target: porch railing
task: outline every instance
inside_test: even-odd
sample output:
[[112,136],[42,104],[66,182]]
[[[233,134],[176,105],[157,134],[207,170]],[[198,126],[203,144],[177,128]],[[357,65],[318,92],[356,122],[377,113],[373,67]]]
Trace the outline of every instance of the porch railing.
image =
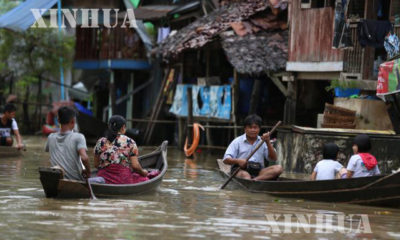
[[348,73],[361,74],[362,74],[363,70],[364,60],[364,50],[361,46],[358,40],[357,27],[357,23],[355,22],[350,24],[351,38],[353,43],[353,47],[354,48],[345,50],[344,55],[344,72]]
[[122,28],[116,27],[118,28],[76,28],[76,43],[75,60],[99,60],[106,59],[145,59],[145,49],[137,33],[131,29]]
[[[344,71],[345,73],[356,74],[360,74],[360,77],[362,77],[364,69],[365,63],[365,51],[361,46],[358,40],[357,27],[357,21],[350,23],[351,35],[353,43],[353,49],[349,49],[345,50],[344,55]],[[400,36],[400,25],[395,25],[394,28],[394,33],[398,36]]]

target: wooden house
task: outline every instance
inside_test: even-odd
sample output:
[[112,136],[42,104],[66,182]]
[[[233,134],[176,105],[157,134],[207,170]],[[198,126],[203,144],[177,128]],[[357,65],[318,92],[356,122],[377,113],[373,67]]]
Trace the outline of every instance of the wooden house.
[[[307,118],[311,118],[314,126],[317,112],[323,112],[323,102],[329,100],[332,96],[327,95],[324,89],[331,80],[338,79],[345,81],[357,81],[359,88],[366,91],[376,91],[377,72],[379,63],[388,59],[384,48],[361,47],[358,37],[357,26],[362,19],[377,20],[388,20],[394,22],[396,15],[400,14],[400,1],[392,0],[385,1],[369,0],[349,0],[346,20],[349,24],[352,47],[344,49],[333,49],[333,42],[335,18],[335,0],[291,0],[289,6],[289,24],[290,28],[289,43],[289,54],[286,69],[290,76],[285,79],[296,85],[294,97],[292,103],[292,109],[297,109],[297,118],[302,113],[307,113]],[[394,32],[400,34],[400,25],[394,25]],[[293,116],[292,121],[298,123]]]
[[[128,1],[115,0],[79,1],[67,0],[63,2],[63,8],[78,9],[99,9],[98,18],[98,26],[92,27],[85,27],[83,22],[78,14],[75,32],[76,43],[75,46],[75,57],[73,67],[75,70],[75,79],[83,82],[93,92],[93,111],[98,119],[105,121],[113,114],[119,114],[129,119],[135,116],[139,116],[143,115],[150,104],[143,96],[151,93],[148,87],[154,82],[150,80],[150,75],[151,65],[148,59],[148,53],[151,49],[151,41],[147,38],[142,21],[138,23],[138,28],[123,27],[127,8],[134,8],[130,5],[126,5]],[[106,26],[105,17],[102,13],[102,9],[112,9],[108,23],[112,27]],[[115,9],[118,9],[118,14],[115,13]],[[131,127],[130,122],[127,127]],[[140,90],[135,91],[138,87]]]

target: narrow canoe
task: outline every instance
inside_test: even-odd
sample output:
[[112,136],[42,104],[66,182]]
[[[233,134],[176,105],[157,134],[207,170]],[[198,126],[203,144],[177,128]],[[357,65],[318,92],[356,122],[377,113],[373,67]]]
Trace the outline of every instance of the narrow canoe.
[[[328,202],[345,203],[400,208],[400,171],[392,174],[368,177],[345,179],[323,180],[317,181],[283,178],[278,178],[277,180],[259,181],[249,180],[235,177],[232,181],[250,192],[260,192],[275,196],[286,198],[306,199],[307,200]],[[227,178],[230,176],[230,166],[223,163],[221,159],[217,160],[220,173]]]
[[[146,169],[156,169],[160,171],[159,175],[147,181],[134,184],[102,184],[92,183],[91,186],[96,197],[114,197],[139,194],[154,190],[160,185],[168,167],[167,160],[167,149],[168,141],[165,141],[153,152],[139,157],[139,161],[142,167]],[[47,198],[86,198],[90,197],[89,190],[86,182],[73,180],[63,179],[61,170],[60,169],[45,167],[40,167],[39,170],[40,176],[40,180]],[[93,171],[92,177],[96,176],[96,171]]]
[[22,151],[17,149],[17,148],[9,146],[0,146],[0,158],[4,158],[20,156],[22,155]]

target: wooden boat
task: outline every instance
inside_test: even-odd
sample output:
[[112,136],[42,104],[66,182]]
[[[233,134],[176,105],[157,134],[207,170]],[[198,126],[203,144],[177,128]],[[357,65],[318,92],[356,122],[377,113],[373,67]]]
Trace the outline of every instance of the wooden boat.
[[[156,169],[160,171],[159,175],[147,181],[134,184],[105,184],[91,183],[93,191],[96,197],[114,197],[126,195],[132,195],[139,194],[153,190],[154,190],[160,185],[168,167],[167,160],[167,149],[168,141],[164,141],[160,147],[159,147],[153,152],[139,157],[139,161],[142,167],[146,169]],[[61,169],[46,167],[39,167],[40,178],[45,194],[47,198],[89,198],[90,196],[88,187],[86,182],[73,180],[64,179]],[[92,177],[96,176],[96,171],[92,172]]]
[[21,156],[22,154],[22,150],[18,150],[17,148],[9,146],[0,146],[0,158],[5,158]]
[[[286,198],[306,199],[307,200],[318,201],[367,205],[400,208],[400,171],[392,174],[368,177],[346,179],[324,180],[317,181],[283,178],[278,178],[277,180],[263,181],[257,181],[244,179],[235,177],[233,181],[243,188],[251,192],[257,192],[266,193],[275,196]],[[230,177],[230,166],[223,163],[221,159],[217,159],[219,170],[224,177]]]

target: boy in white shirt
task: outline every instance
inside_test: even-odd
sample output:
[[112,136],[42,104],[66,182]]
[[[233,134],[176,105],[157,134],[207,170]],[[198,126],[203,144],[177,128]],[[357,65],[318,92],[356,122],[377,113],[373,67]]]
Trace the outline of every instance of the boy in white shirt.
[[336,161],[339,149],[337,145],[334,143],[325,143],[323,149],[323,160],[319,161],[315,167],[311,177],[312,180],[328,180],[335,179],[338,173],[343,174],[345,174],[343,165]]

